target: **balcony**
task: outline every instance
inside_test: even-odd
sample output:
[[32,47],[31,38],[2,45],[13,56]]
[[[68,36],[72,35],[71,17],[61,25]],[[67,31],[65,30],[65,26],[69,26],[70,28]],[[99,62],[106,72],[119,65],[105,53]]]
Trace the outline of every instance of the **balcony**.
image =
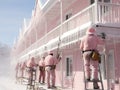
[[97,5],[97,18],[96,16],[97,22],[102,23],[119,23],[120,21],[120,4],[116,4],[106,3],[102,3],[98,2]]
[[[103,3],[98,2],[96,3],[95,3],[81,11],[76,14],[69,19],[64,22],[60,23],[62,24],[58,26],[52,30],[43,37],[29,47],[24,51],[23,51],[19,57],[20,57],[28,53],[32,50],[35,50],[31,54],[37,51],[39,52],[37,53],[42,53],[43,51],[45,52],[46,50],[55,49],[57,48],[59,43],[63,43],[60,45],[63,47],[72,43],[75,43],[79,41],[80,39],[85,33],[86,28],[90,26],[91,25],[100,23],[105,25],[106,24],[119,24],[120,22],[120,6],[119,4]],[[46,46],[47,48],[47,49],[45,48]]]

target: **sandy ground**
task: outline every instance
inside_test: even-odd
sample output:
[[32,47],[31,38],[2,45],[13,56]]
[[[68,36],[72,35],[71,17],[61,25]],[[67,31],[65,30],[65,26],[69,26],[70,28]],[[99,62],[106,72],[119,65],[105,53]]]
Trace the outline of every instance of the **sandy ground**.
[[26,86],[18,84],[15,83],[15,80],[9,77],[0,77],[0,90],[26,90]]

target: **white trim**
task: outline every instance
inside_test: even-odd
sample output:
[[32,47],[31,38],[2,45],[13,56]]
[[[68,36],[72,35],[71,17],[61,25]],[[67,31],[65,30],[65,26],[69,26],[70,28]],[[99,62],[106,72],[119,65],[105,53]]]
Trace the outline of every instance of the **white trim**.
[[84,24],[74,29],[64,33],[63,34],[61,37],[61,39],[68,36],[73,34],[88,27],[92,24],[91,20],[90,22]]
[[[55,38],[51,40],[47,43],[43,45],[36,49],[34,49],[26,54],[20,57],[20,59],[27,57],[29,54],[32,54],[38,51],[42,51],[41,52],[37,52],[40,54],[40,53],[44,53],[45,52],[41,50],[43,50],[46,45],[48,47],[54,43],[57,43],[59,39],[59,37],[58,37],[56,38]],[[88,22],[88,23],[82,25],[74,29],[64,33],[63,34],[61,37],[61,39],[62,39],[69,36],[70,35],[71,35],[82,30],[83,30],[88,27],[92,24],[92,22]],[[68,45],[72,43],[74,43],[78,41],[78,39],[73,41],[72,41],[61,45],[61,47]],[[51,50],[58,48],[56,47],[50,49],[49,48],[46,50],[50,50],[53,49]]]
[[45,4],[44,2],[44,5],[41,4],[41,0],[40,2],[41,8],[42,9],[48,4],[50,0],[47,0]]
[[[69,76],[66,75],[67,73],[66,68],[67,70],[66,64],[67,66],[67,58],[70,58],[68,59],[72,61],[72,66],[73,64],[73,55],[69,55],[65,56],[65,76],[65,77],[70,78],[72,76],[73,72],[73,65],[72,68],[72,73],[71,71]],[[68,68],[70,69],[70,67]],[[70,71],[71,70],[69,70],[69,71]]]

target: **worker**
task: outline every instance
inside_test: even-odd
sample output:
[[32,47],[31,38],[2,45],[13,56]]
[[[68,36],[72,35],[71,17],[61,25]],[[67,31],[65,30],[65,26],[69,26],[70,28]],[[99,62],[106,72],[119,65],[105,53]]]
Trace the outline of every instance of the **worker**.
[[16,79],[16,83],[17,83],[19,75],[19,72],[20,64],[19,61],[16,65],[15,69],[16,73],[15,75]]
[[25,62],[21,62],[21,68],[20,66],[21,70],[21,78],[24,78],[24,74],[26,66],[26,62],[24,61]]
[[[47,76],[47,86],[48,90],[50,88],[56,88],[55,83],[56,74],[55,76],[56,63],[57,65],[58,63],[59,62],[61,58],[59,58],[61,57],[57,58],[53,56],[53,52],[51,51],[49,51],[48,54],[48,56],[46,56],[45,61],[45,68]],[[52,82],[52,85],[50,85],[50,82]]]
[[90,81],[91,79],[91,70],[90,65],[92,65],[92,73],[93,77],[92,75],[93,81],[93,85],[94,89],[99,89],[98,82],[97,84],[98,78],[98,70],[99,60],[94,60],[96,59],[91,58],[91,56],[93,52],[94,51],[98,52],[97,47],[99,44],[104,44],[104,39],[100,37],[99,38],[96,34],[96,32],[95,28],[91,27],[86,31],[86,35],[81,39],[80,48],[82,50],[82,54],[84,61],[85,75],[87,81]]
[[30,58],[32,59],[29,59],[26,65],[28,70],[28,74],[29,82],[28,80],[29,83],[27,84],[32,84],[33,76],[33,72],[35,72],[36,63],[35,62],[35,58],[33,57]]
[[39,64],[39,72],[40,70],[39,77],[39,83],[45,83],[45,62],[44,61],[45,57],[43,55],[40,60],[38,66]]

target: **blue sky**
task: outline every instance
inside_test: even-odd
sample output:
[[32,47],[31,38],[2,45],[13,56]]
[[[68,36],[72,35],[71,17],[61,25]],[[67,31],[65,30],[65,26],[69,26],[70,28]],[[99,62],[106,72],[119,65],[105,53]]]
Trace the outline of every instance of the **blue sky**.
[[12,46],[13,44],[14,39],[18,36],[19,30],[21,28],[23,21],[24,18],[28,18],[27,19],[31,18],[31,14],[34,7],[35,1],[36,0],[0,0],[0,42]]

